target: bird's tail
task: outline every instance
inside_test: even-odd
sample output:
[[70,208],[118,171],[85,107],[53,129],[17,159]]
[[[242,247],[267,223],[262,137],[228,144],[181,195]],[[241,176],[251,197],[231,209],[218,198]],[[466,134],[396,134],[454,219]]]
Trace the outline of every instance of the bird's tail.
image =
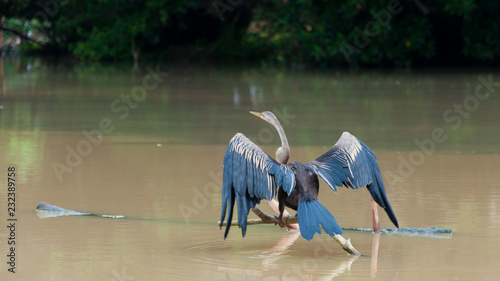
[[312,200],[308,201],[307,200],[299,202],[297,213],[298,219],[301,235],[307,240],[311,240],[316,233],[321,234],[320,224],[324,231],[333,237],[336,234],[342,234],[342,230],[334,218],[327,209],[316,200]]

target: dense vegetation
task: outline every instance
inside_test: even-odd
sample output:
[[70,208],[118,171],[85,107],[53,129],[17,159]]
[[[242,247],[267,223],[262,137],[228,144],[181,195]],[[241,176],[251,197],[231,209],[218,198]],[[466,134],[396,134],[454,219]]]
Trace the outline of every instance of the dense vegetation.
[[239,62],[243,60],[256,61],[268,64],[331,66],[354,65],[421,65],[494,64],[500,60],[500,2],[481,0],[343,0],[339,1],[317,0],[215,0],[211,1],[191,0],[180,1],[102,0],[73,1],[67,0],[0,0],[0,16],[6,17],[2,26],[5,40],[17,35],[24,39],[20,51],[59,54],[70,54],[77,58],[85,60],[133,60],[133,52],[142,59]]

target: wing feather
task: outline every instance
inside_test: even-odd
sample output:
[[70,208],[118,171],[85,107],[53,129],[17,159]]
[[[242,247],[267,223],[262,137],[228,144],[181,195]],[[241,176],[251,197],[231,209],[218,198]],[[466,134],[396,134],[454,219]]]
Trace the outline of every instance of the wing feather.
[[267,154],[250,140],[242,134],[238,133],[232,139],[229,144],[224,157],[223,187],[222,194],[222,203],[221,222],[223,222],[227,211],[228,215],[228,222],[226,226],[225,237],[227,236],[231,224],[230,217],[232,219],[234,203],[237,204],[239,227],[242,228],[242,233],[244,237],[246,232],[247,217],[249,210],[259,203],[261,199],[271,200],[277,195],[277,186],[281,186],[289,195],[295,187],[295,176],[291,168],[287,165],[280,164]]
[[372,169],[373,171],[373,162],[378,167],[374,153],[365,145],[355,137],[348,132],[344,132],[341,137],[333,147],[316,159],[306,164],[316,173],[336,192],[336,186],[344,186],[356,189],[370,184],[373,180]]
[[333,147],[316,159],[306,164],[313,171],[320,177],[336,192],[336,186],[343,186],[355,189],[366,186],[372,197],[386,212],[393,223],[398,227],[398,223],[394,213],[386,195],[385,189],[377,159],[372,150],[362,142],[348,132],[344,132],[338,141]]

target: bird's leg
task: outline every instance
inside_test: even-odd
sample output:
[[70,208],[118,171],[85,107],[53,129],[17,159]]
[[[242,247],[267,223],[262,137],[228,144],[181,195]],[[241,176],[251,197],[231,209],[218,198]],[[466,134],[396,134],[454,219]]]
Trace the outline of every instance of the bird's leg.
[[[284,191],[280,189],[278,193],[278,201],[279,205],[278,208],[279,214],[278,219],[280,223],[278,225],[283,228],[284,227],[287,225],[286,221],[283,216],[283,215],[285,211],[285,206],[284,202],[285,200]],[[288,217],[291,215],[287,214],[287,218]]]
[[373,227],[374,233],[380,233],[379,219],[378,214],[377,204],[372,197],[371,201],[372,211],[373,218],[372,219],[373,223]]
[[268,206],[275,214],[274,218],[279,221],[283,221],[284,220],[280,218],[279,214],[282,213],[281,217],[285,219],[286,221],[286,227],[290,229],[299,229],[299,226],[297,222],[296,224],[296,216],[290,216],[288,212],[283,208],[283,210],[280,210],[278,201],[274,199],[270,200],[263,200]]

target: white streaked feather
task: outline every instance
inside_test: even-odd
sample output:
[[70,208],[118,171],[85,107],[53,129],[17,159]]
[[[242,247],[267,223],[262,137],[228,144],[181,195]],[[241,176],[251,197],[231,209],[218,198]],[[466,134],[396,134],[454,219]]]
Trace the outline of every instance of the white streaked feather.
[[325,170],[331,171],[330,167],[324,162],[312,161],[311,160],[311,164],[312,164],[318,168],[321,168]]
[[[261,172],[265,174],[264,178],[266,182],[268,195],[274,195],[273,185],[275,184],[273,177],[269,172],[272,169],[273,163],[268,161],[268,155],[264,152],[250,140],[241,133],[237,133],[232,139],[233,146],[231,146],[231,152],[235,152],[243,157],[248,162],[246,163],[251,163],[257,167]],[[285,169],[286,173],[294,173],[289,166],[281,164],[280,167],[281,169]],[[287,189],[291,191],[295,186],[295,176],[292,177],[291,186]]]
[[[358,139],[352,135],[348,132],[344,132],[339,140],[336,145],[340,145],[341,147],[340,149],[344,152],[346,163],[350,173],[351,177],[354,177],[354,175],[351,168],[351,164],[354,163],[358,155],[361,151],[362,147]],[[350,179],[348,180],[352,183]]]
[[[342,181],[347,186],[358,188],[360,184],[364,185],[369,183],[370,179],[370,176],[364,172],[365,158],[363,155],[367,154],[374,157],[373,153],[366,151],[362,143],[355,137],[348,132],[344,132],[339,139],[331,149],[315,160],[308,163],[314,169],[315,173],[319,176],[336,192],[336,183],[340,183],[336,180]],[[336,168],[345,169],[346,175],[336,175],[332,174]],[[336,162],[328,162],[334,158]],[[359,159],[359,157],[363,157],[363,159]]]

